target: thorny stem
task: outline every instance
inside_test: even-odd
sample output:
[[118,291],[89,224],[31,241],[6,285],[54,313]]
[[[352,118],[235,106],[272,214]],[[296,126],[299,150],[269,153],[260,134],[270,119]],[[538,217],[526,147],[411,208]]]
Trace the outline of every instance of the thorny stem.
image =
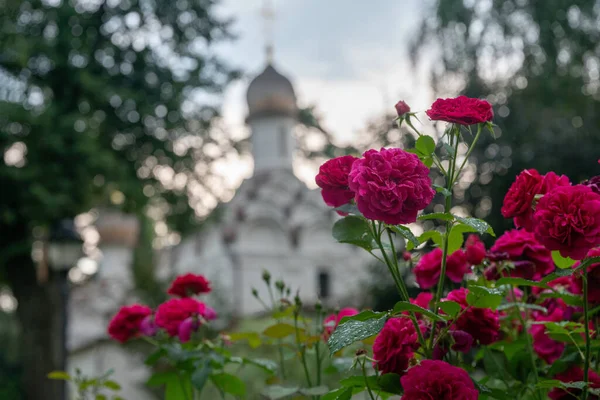
[[[381,238],[381,230],[377,228],[376,222],[372,220],[373,234],[376,242],[384,258],[386,265],[392,276],[403,301],[410,302],[408,291],[402,279],[398,274],[397,259],[396,260],[396,264],[392,264],[382,243]],[[419,342],[424,347],[425,342],[414,312],[410,311],[410,316],[418,336]],[[382,228],[381,224],[379,228]],[[393,240],[392,245],[393,247]]]
[[585,347],[584,376],[585,388],[583,392],[582,399],[587,400],[588,396],[589,384],[588,386],[591,352],[591,340],[589,328],[588,297],[588,269],[586,266],[583,273],[583,287],[584,297],[583,301],[584,305],[585,334],[586,340]]
[[303,367],[308,387],[312,387],[312,384],[306,361],[306,357],[305,350],[301,344],[299,335],[298,324],[298,311],[294,311],[294,324],[295,330],[296,344],[300,353],[301,360]]
[[[442,251],[443,251],[442,256],[441,271],[434,300],[434,312],[439,315],[439,303],[443,293],[444,283],[446,273],[449,239],[449,235],[452,228],[452,221],[446,221],[446,230],[443,236]],[[457,136],[455,147],[455,153],[451,160],[446,178],[447,187],[446,188],[451,194],[452,192],[453,183],[456,164],[456,153],[459,141]],[[452,195],[450,195],[445,197],[445,212],[449,214],[452,204]],[[437,325],[435,321],[433,323],[432,332],[430,342],[430,350],[433,350],[434,338],[434,333]],[[453,135],[449,135],[450,145],[452,147],[453,139]]]
[[363,360],[361,364],[363,375],[365,382],[366,387],[370,397],[372,400],[376,400],[376,399],[370,387],[368,380],[368,378],[365,365],[366,364],[366,360]]

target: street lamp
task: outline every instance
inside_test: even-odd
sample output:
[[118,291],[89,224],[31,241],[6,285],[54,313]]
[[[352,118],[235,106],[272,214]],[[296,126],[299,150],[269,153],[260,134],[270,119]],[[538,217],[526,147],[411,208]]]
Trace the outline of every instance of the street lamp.
[[[58,321],[57,320],[55,335],[60,341],[60,346],[57,346],[60,352],[59,358],[61,363],[60,369],[66,372],[67,364],[67,333],[69,293],[68,272],[77,262],[82,256],[82,246],[83,242],[75,227],[73,220],[66,220],[60,221],[52,227],[48,239],[47,254],[49,267],[52,272],[52,281],[59,298],[60,309],[55,310]],[[62,398],[66,398],[66,386],[63,382],[62,391]]]

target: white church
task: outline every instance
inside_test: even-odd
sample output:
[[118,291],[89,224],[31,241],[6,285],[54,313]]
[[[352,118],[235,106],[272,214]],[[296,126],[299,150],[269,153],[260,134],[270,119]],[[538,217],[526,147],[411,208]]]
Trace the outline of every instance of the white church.
[[[367,289],[369,255],[356,247],[335,242],[330,232],[338,214],[325,205],[318,190],[311,190],[294,175],[293,164],[296,148],[294,131],[297,123],[298,108],[294,89],[289,79],[279,73],[270,62],[250,84],[247,91],[248,114],[246,123],[250,126],[254,174],[244,181],[231,201],[224,205],[223,217],[219,222],[183,239],[177,246],[164,250],[158,270],[162,279],[169,280],[176,275],[188,272],[203,274],[213,282],[214,292],[206,300],[226,318],[246,317],[262,312],[263,308],[251,293],[255,287],[264,299],[268,298],[262,279],[263,270],[269,270],[273,280],[282,279],[295,290],[299,289],[304,304],[314,304],[318,299],[331,308],[361,304]],[[84,374],[99,375],[114,367],[116,380],[123,385],[122,396],[129,400],[150,398],[144,386],[150,372],[143,364],[144,355],[128,351],[107,339],[106,328],[109,320],[120,306],[138,301],[132,294],[133,282],[131,268],[139,227],[136,219],[109,212],[100,213],[97,225],[103,257],[96,279],[74,290],[70,306],[69,347],[69,371],[79,367]]]

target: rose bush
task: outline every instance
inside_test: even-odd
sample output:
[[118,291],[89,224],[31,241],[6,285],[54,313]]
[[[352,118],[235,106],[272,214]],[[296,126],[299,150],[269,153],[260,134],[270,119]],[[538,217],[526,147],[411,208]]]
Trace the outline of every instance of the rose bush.
[[[263,332],[235,332],[210,336],[209,330],[216,311],[194,297],[210,291],[210,283],[201,276],[179,276],[167,292],[176,296],[160,305],[155,312],[143,305],[123,307],[109,324],[108,333],[120,343],[140,337],[157,347],[148,364],[164,359],[170,365],[166,393],[177,384],[185,394],[168,400],[192,400],[209,381],[223,394],[246,399],[245,383],[227,369],[231,364],[259,366],[266,372],[268,385],[261,394],[265,399],[300,398],[347,400],[362,392],[372,400],[401,394],[403,400],[488,400],[597,399],[600,395],[600,342],[598,338],[600,291],[600,200],[597,176],[577,185],[553,171],[542,175],[531,169],[520,173],[506,195],[501,212],[516,225],[494,241],[495,233],[486,222],[453,209],[453,189],[461,180],[468,156],[486,130],[494,131],[492,106],[487,101],[462,97],[437,100],[426,113],[431,120],[450,123],[439,142],[417,130],[411,120],[415,115],[404,101],[396,103],[398,125],[406,122],[416,137],[415,149],[387,148],[367,151],[360,157],[342,156],[323,163],[316,178],[325,203],[342,215],[332,230],[337,241],[357,245],[385,265],[401,299],[392,310],[379,312],[346,308],[328,314],[319,302],[308,308],[283,281],[271,282],[270,273],[263,273],[271,304],[261,298],[256,288],[253,293],[273,321]],[[274,349],[273,360],[259,360],[235,356],[231,345],[246,343],[253,349],[262,344]],[[437,221],[436,228],[417,236],[412,229],[420,220]],[[405,269],[411,272],[421,293],[411,299]],[[419,215],[438,194],[444,210]],[[433,185],[429,176],[430,165],[443,175],[443,185]],[[293,361],[303,375],[293,380],[288,369]],[[340,379],[324,384],[326,373],[343,373]]]

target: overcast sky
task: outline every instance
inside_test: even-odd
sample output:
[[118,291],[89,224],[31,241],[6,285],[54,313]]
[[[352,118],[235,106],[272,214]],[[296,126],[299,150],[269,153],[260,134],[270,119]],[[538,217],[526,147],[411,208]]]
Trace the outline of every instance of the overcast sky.
[[[414,110],[424,110],[431,103],[432,95],[423,76],[419,77],[412,71],[408,55],[408,45],[415,34],[423,14],[423,0],[385,0],[353,2],[341,0],[272,0],[275,16],[273,34],[275,67],[293,81],[301,106],[316,105],[325,127],[342,140],[351,140],[370,118],[381,114],[385,109],[391,110],[398,99],[405,99]],[[243,120],[246,114],[245,93],[249,80],[265,67],[265,24],[261,14],[264,0],[224,0],[219,12],[237,19],[233,29],[240,39],[223,50],[228,58],[247,73],[247,77],[233,85],[226,93],[223,113],[231,129],[243,129]]]

